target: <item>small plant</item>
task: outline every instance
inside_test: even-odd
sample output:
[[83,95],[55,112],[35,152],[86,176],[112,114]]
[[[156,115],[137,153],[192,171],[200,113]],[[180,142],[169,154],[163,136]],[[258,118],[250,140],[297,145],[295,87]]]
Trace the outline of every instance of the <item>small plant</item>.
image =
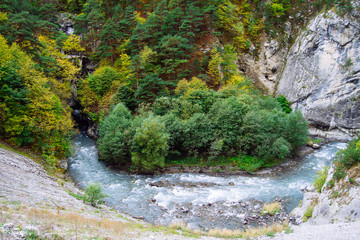
[[333,199],[334,198],[337,198],[339,196],[339,192],[338,191],[334,191],[332,194]]
[[267,232],[267,236],[272,237],[276,236],[275,235],[275,233],[271,231],[268,233]]
[[349,177],[349,181],[352,185],[353,184],[355,183],[354,179],[350,178]]
[[41,239],[35,232],[34,230],[30,230],[32,231],[27,231],[26,238],[28,240],[36,240]]
[[264,204],[262,212],[263,215],[266,211],[269,215],[274,215],[279,212],[280,212],[280,204],[278,202],[274,202],[272,203],[268,203]]
[[331,189],[332,188],[335,186],[335,182],[332,178],[327,184],[327,188]]
[[318,171],[317,173],[317,177],[313,184],[316,190],[320,193],[321,193],[321,190],[324,185],[326,181],[328,171],[328,167],[324,167],[322,171]]
[[285,233],[288,234],[292,233],[295,231],[289,226],[287,226],[285,230]]
[[304,214],[303,218],[303,222],[305,222],[310,218],[312,217],[312,214],[314,206],[309,206],[305,213]]
[[91,184],[87,187],[86,187],[84,196],[83,197],[83,201],[88,203],[92,206],[95,207],[98,205],[102,204],[105,197],[107,197],[107,195],[103,194],[99,183],[94,183],[96,184]]

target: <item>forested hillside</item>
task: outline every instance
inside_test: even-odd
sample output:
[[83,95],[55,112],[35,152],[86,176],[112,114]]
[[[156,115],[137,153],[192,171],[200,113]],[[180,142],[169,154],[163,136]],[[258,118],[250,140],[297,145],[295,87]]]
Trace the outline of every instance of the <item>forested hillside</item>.
[[[71,84],[76,82],[78,100],[83,107],[82,111],[100,126],[99,144],[100,158],[112,164],[124,164],[141,172],[152,172],[164,166],[166,155],[168,161],[181,157],[192,157],[214,161],[220,157],[236,157],[259,167],[268,166],[292,155],[307,139],[306,123],[299,112],[292,112],[285,97],[275,98],[263,95],[237,66],[238,56],[247,52],[256,58],[261,41],[273,38],[284,44],[291,44],[298,30],[317,12],[334,7],[340,15],[352,9],[351,2],[342,0],[228,0],[224,1],[150,0],[129,1],[71,0],[1,0],[0,5],[0,102],[2,110],[0,114],[0,135],[6,142],[23,147],[28,147],[41,154],[50,165],[56,165],[56,159],[67,157],[73,124],[69,104],[72,93]],[[68,35],[60,31],[59,13],[64,13],[74,24],[74,35]],[[80,59],[86,55],[96,66],[95,72],[80,76]]]

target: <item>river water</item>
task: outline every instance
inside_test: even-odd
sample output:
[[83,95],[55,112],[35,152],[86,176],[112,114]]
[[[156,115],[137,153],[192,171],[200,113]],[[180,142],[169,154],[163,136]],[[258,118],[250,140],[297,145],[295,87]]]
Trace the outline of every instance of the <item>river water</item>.
[[[245,216],[238,204],[254,199],[269,202],[277,198],[283,199],[283,204],[289,213],[299,202],[302,197],[301,189],[313,182],[317,171],[330,164],[337,151],[346,147],[346,143],[332,143],[322,146],[321,149],[305,157],[298,166],[275,177],[247,176],[239,176],[217,177],[199,174],[169,174],[153,176],[133,175],[115,171],[106,167],[103,163],[98,161],[95,142],[81,133],[74,141],[74,156],[69,159],[69,172],[72,178],[80,187],[84,188],[90,183],[99,182],[107,195],[106,202],[115,209],[136,217],[144,217],[146,221],[156,224],[185,223],[191,228],[207,229],[216,227],[223,228],[238,228]],[[165,183],[160,188],[152,183]],[[255,200],[254,208],[258,207]]]

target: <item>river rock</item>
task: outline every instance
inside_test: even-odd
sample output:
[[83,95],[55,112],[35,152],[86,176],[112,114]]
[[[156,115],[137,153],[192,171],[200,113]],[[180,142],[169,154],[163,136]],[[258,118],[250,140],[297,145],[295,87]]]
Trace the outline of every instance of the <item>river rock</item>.
[[312,147],[314,149],[319,149],[320,147],[320,145],[318,144],[313,144]]

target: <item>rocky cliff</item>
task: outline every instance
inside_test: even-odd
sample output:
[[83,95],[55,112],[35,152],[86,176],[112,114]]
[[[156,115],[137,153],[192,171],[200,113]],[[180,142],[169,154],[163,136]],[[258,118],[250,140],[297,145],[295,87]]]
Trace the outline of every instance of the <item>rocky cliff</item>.
[[285,95],[292,104],[292,109],[301,109],[304,116],[312,126],[311,133],[327,137],[347,140],[360,133],[360,23],[360,13],[359,9],[360,3],[352,2],[355,7],[352,13],[341,16],[332,10],[321,13],[311,20],[304,30],[299,34],[291,47],[283,46],[275,41],[265,41],[261,48],[261,52],[256,61],[248,56],[240,57],[240,69],[245,69],[246,74],[265,87],[270,94]]

